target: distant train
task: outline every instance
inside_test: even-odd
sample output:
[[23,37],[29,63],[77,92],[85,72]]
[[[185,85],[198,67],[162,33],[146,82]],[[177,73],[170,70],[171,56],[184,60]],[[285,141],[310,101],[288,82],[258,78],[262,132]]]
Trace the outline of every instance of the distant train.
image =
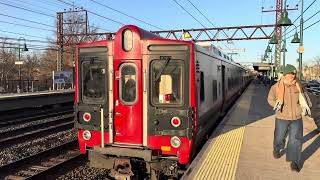
[[81,153],[89,152],[89,159],[92,166],[109,169],[111,175],[117,179],[122,178],[132,178],[140,176],[138,170],[146,173],[152,179],[157,179],[163,176],[176,178],[182,168],[190,163],[192,158],[196,153],[197,147],[204,138],[210,134],[210,130],[218,118],[244,89],[251,79],[249,72],[244,67],[237,63],[213,46],[205,48],[190,41],[184,41],[165,39],[133,25],[125,25],[116,34],[114,40],[106,40],[77,45],[76,76],[76,93],[75,97],[76,125]]

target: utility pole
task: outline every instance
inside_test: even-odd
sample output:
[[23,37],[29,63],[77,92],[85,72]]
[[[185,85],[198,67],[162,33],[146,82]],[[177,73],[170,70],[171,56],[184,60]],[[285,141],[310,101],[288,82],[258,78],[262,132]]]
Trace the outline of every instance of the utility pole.
[[[80,9],[76,8],[73,5],[73,8],[71,8],[67,11],[61,12],[57,12],[57,43],[59,51],[58,50],[57,67],[57,71],[61,71],[63,70],[64,58],[63,53],[64,51],[64,47],[69,46],[71,46],[72,58],[74,64],[75,61],[75,49],[77,42],[76,38],[78,34],[77,29],[78,28],[82,28],[84,32],[79,32],[82,33],[87,34],[88,32],[88,16],[87,11],[81,8]],[[83,17],[83,19],[79,20],[78,17]],[[76,17],[74,16],[77,15]],[[70,31],[72,32],[67,32]]]
[[64,43],[63,24],[63,12],[58,12],[57,15],[57,39],[58,49],[57,54],[58,52],[57,59],[57,71],[62,71],[63,58],[63,47]]

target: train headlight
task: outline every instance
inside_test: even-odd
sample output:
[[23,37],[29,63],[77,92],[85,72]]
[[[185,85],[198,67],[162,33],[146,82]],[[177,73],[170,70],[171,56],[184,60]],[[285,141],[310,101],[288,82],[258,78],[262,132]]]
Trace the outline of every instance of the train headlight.
[[83,114],[83,119],[85,122],[89,122],[91,119],[91,114],[87,112]]
[[129,51],[132,49],[133,45],[133,34],[131,30],[129,29],[125,29],[123,32],[123,49],[128,52]]
[[181,141],[177,136],[173,136],[170,140],[170,143],[172,147],[176,148],[180,147],[181,143]]
[[181,121],[180,118],[176,117],[173,117],[171,120],[171,125],[174,127],[179,127],[181,125]]
[[86,130],[83,132],[83,139],[85,140],[89,140],[91,138],[91,134],[90,131]]

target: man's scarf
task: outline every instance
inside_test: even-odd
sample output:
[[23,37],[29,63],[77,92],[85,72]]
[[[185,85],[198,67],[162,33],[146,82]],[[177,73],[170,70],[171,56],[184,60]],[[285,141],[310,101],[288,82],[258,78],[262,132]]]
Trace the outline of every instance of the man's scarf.
[[[303,115],[311,115],[310,107],[312,106],[311,102],[307,94],[308,93],[305,93],[304,89],[301,83],[298,79],[296,79],[292,81],[291,85],[295,85],[297,89],[299,92],[299,103],[303,111]],[[281,78],[279,82],[277,83],[276,88],[276,104],[274,108],[274,110],[277,110],[282,111],[282,109],[284,102],[285,85],[284,78]]]
[[[280,102],[282,105],[284,101],[285,86],[284,79],[285,78],[281,78],[279,82],[277,83],[276,88],[276,100]],[[299,92],[300,93],[304,93],[304,91],[301,84],[299,80],[295,79],[294,81],[293,79],[292,85],[295,85]]]

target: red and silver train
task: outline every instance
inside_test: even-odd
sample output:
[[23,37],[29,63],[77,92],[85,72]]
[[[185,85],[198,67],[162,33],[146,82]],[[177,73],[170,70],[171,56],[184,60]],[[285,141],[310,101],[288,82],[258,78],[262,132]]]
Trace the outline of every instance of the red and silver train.
[[144,170],[148,176],[154,178],[163,175],[169,177],[177,177],[178,173],[184,167],[189,164],[201,141],[211,133],[210,131],[218,118],[244,89],[250,80],[249,72],[213,46],[204,48],[190,41],[184,41],[165,39],[133,25],[128,25],[121,28],[116,34],[114,40],[106,40],[77,45],[75,106],[76,112],[76,127],[78,131],[78,139],[81,153],[88,152],[91,165],[95,167],[110,169],[113,177],[118,178],[137,176],[136,169]]

